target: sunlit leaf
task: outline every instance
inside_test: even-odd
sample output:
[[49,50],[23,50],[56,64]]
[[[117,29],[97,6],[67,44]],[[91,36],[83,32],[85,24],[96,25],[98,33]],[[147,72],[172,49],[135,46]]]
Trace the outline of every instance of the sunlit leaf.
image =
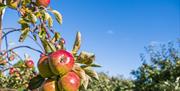
[[29,83],[29,87],[27,87],[31,90],[38,88],[42,85],[45,79],[39,75],[37,75],[37,76],[31,79]]
[[76,54],[80,48],[81,44],[81,33],[79,32],[77,32],[76,36],[76,40],[75,40],[72,52],[74,54]]
[[59,24],[62,24],[62,15],[56,10],[51,10],[51,11],[55,16],[55,17]]
[[20,42],[23,42],[28,35],[28,34],[30,30],[30,28],[28,24],[23,24],[21,25],[22,27],[21,33],[22,32],[19,39]]

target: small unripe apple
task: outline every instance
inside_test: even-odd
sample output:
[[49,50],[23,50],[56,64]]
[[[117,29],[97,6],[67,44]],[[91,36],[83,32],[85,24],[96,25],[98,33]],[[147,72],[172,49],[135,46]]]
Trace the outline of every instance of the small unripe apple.
[[58,91],[58,88],[56,80],[50,79],[46,80],[43,84],[41,88],[42,90],[43,91]]
[[52,72],[57,75],[63,75],[72,70],[74,63],[74,59],[71,53],[68,52],[64,50],[59,50],[55,52],[54,51],[51,55],[50,53],[49,60],[50,58],[49,63],[50,67]]
[[42,77],[46,78],[50,77],[54,75],[51,71],[49,66],[48,57],[49,56],[43,56],[39,59],[38,64],[38,68],[39,72]]
[[37,4],[41,6],[47,7],[50,3],[50,0],[37,0]]
[[34,63],[33,60],[27,60],[26,59],[25,64],[28,68],[33,68],[34,67]]
[[60,78],[58,82],[59,90],[62,91],[60,90],[65,91],[78,91],[78,90],[80,86],[80,77],[74,72],[68,72],[67,74]]

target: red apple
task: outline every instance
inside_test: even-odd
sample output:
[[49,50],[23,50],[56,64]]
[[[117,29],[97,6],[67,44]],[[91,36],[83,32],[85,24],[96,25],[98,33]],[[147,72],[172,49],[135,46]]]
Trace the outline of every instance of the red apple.
[[50,69],[48,60],[48,56],[43,56],[39,59],[38,64],[38,68],[39,72],[42,77],[47,78],[53,76],[53,74]]
[[15,73],[16,71],[16,69],[12,67],[12,68],[9,69],[9,74],[11,75]]
[[65,91],[78,91],[78,90],[80,86],[80,77],[74,72],[68,72],[68,73],[61,78],[60,78],[58,82],[59,90],[62,91],[60,90]]
[[74,63],[74,59],[71,53],[68,52],[64,50],[59,50],[55,52],[54,52],[51,54],[50,55],[49,60],[50,58],[49,63],[50,67],[52,72],[57,75],[63,75],[72,70]]
[[34,67],[34,63],[33,60],[27,60],[26,59],[25,64],[28,68],[33,68]]
[[50,1],[51,0],[37,0],[37,4],[41,6],[47,7],[49,5]]
[[42,91],[58,91],[58,88],[56,83],[58,83],[56,81],[52,79],[47,79],[49,80],[46,80],[42,86],[41,90],[42,88]]

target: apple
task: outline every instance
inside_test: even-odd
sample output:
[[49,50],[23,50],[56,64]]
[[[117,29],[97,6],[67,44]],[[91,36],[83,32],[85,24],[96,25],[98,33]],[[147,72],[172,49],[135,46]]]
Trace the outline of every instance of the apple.
[[50,77],[54,75],[51,71],[49,66],[48,57],[49,56],[43,56],[39,59],[38,64],[38,68],[39,72],[42,77],[46,78]]
[[25,64],[28,68],[33,68],[34,67],[34,63],[33,60],[27,60],[26,59]]
[[9,69],[9,74],[11,75],[15,73],[16,71],[16,69],[12,67],[12,68]]
[[41,88],[42,90],[43,91],[58,91],[58,88],[56,80],[51,79],[47,79],[43,84]]
[[58,81],[58,86],[60,91],[62,90],[63,91],[78,91],[78,90],[80,86],[80,77],[74,72],[68,72],[67,74],[61,77]]
[[51,55],[50,53],[49,60],[50,58],[49,62],[50,68],[53,73],[57,75],[61,75],[59,76],[63,75],[72,70],[74,63],[74,59],[71,53],[68,52],[64,50],[59,50],[55,52],[54,51]]
[[38,0],[36,1],[38,5],[46,7],[49,5],[50,1],[51,0]]

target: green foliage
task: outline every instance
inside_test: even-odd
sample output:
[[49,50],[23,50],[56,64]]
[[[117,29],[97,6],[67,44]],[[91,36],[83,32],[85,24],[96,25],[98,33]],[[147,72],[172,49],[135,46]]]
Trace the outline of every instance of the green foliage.
[[132,80],[128,79],[125,79],[120,76],[118,77],[110,77],[105,73],[98,73],[99,77],[99,80],[93,79],[91,80],[87,88],[87,90],[85,90],[82,88],[81,87],[80,91],[133,91],[133,87],[134,87]]
[[135,77],[136,78],[134,82],[135,86],[136,84],[135,90],[138,91],[179,91],[180,89],[179,82],[180,84],[179,76],[180,78],[180,45],[179,47],[180,42],[178,42],[177,45],[173,45],[176,43],[168,43],[168,45],[152,46],[151,44],[150,46],[146,48],[148,56],[150,57],[150,62],[146,60],[142,55],[142,59],[143,63],[136,71],[135,69],[132,73]]
[[[9,71],[10,69],[9,68],[4,70],[5,71],[7,72],[5,72],[1,73],[0,78],[0,88],[6,88],[19,89],[17,88],[26,89],[28,87],[28,83],[30,79],[36,75],[34,68],[27,68],[25,65],[24,61],[18,61],[17,63],[12,66],[17,70],[12,74],[9,74],[8,70]],[[6,73],[8,74],[4,74],[5,73]]]

